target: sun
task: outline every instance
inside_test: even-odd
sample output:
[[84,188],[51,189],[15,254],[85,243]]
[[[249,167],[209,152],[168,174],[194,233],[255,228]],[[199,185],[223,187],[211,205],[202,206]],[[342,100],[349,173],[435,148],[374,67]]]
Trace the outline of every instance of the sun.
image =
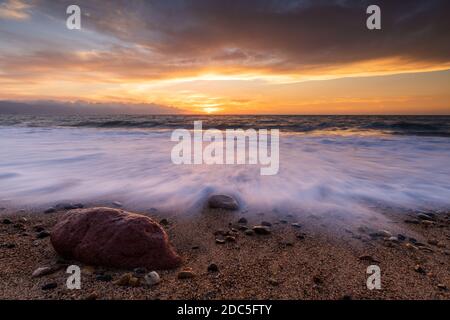
[[212,114],[217,112],[221,110],[220,108],[216,107],[205,107],[207,108],[203,108],[203,111],[207,113],[208,114]]

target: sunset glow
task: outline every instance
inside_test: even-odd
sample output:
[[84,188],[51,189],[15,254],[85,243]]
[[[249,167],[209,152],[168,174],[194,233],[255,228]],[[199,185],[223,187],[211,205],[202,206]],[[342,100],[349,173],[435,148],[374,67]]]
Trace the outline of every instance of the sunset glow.
[[[314,6],[293,7],[289,16],[296,17],[288,27],[275,14],[277,7],[266,7],[267,27],[261,27],[259,11],[252,10],[257,3],[238,4],[233,12],[220,4],[203,3],[202,9],[193,3],[188,15],[183,15],[183,8],[156,2],[138,12],[133,9],[120,11],[122,16],[118,19],[114,1],[109,9],[87,2],[81,6],[83,13],[83,30],[68,30],[65,26],[65,2],[9,0],[0,5],[0,83],[1,87],[0,100],[28,101],[51,100],[62,101],[86,101],[95,103],[153,104],[175,108],[181,113],[234,114],[272,113],[289,114],[446,114],[450,113],[450,62],[447,31],[432,29],[440,23],[448,23],[431,5],[422,12],[436,15],[419,30],[433,30],[432,34],[424,33],[417,37],[416,27],[409,21],[403,21],[406,34],[397,35],[394,26],[398,18],[392,13],[399,9],[395,4],[387,4],[383,30],[372,32],[359,23],[365,19],[364,8],[332,12],[336,25],[316,25],[308,16],[315,13]],[[203,14],[207,13],[218,18],[213,26]],[[161,20],[170,9],[174,16],[167,21]],[[172,25],[177,25],[178,33],[171,33]],[[232,31],[239,26],[243,27],[239,34]],[[189,23],[195,23],[195,30],[188,29]]]

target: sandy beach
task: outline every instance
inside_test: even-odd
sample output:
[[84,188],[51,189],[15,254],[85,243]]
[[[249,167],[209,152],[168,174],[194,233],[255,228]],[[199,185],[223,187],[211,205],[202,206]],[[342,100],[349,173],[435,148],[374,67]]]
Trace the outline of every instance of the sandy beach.
[[[0,235],[0,299],[248,299],[449,299],[450,271],[450,212],[431,213],[432,221],[419,218],[420,213],[397,213],[393,210],[386,210],[383,214],[387,222],[382,231],[374,231],[373,226],[377,225],[376,218],[371,221],[354,223],[324,218],[316,215],[297,215],[269,212],[234,212],[207,208],[193,216],[163,216],[153,210],[149,212],[138,212],[157,221],[161,220],[173,246],[183,260],[182,265],[174,270],[157,270],[162,282],[150,287],[145,284],[142,278],[145,273],[153,270],[120,270],[84,265],[76,261],[65,261],[56,254],[48,236],[59,217],[66,214],[65,210],[45,214],[40,210],[15,211],[5,208],[1,212]],[[72,264],[79,265],[82,271],[82,290],[67,290],[65,267]],[[367,290],[367,266],[374,264],[380,266],[382,290]],[[262,223],[269,225],[270,235],[247,235],[245,229]],[[127,272],[140,279],[137,287],[121,286],[116,283]],[[32,277],[32,273],[39,267],[56,266],[54,272],[40,277]],[[186,279],[178,279],[179,272],[190,268],[194,277]]]

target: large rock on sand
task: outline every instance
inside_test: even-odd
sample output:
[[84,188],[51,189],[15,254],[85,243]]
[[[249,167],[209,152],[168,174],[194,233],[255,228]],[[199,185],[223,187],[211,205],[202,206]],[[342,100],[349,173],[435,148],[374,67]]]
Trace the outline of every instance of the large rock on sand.
[[228,210],[237,210],[239,209],[239,205],[236,200],[232,197],[227,195],[214,195],[209,198],[208,203],[210,208],[216,208]]
[[177,267],[181,261],[180,257],[176,254],[169,243],[168,236],[159,224],[144,216],[110,208],[93,208],[68,211],[58,222],[51,233],[51,242],[56,251],[65,258],[77,260],[90,265],[97,265],[121,268],[128,268],[145,267],[149,269],[168,269]]

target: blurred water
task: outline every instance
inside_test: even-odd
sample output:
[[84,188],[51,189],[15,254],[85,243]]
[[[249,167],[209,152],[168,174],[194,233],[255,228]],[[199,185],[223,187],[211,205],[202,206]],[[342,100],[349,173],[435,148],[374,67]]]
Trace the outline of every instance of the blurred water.
[[[414,208],[438,206],[450,207],[450,137],[387,134],[383,131],[355,129],[349,130],[317,130],[300,133],[284,131],[280,139],[280,170],[277,176],[260,176],[260,166],[250,165],[173,165],[170,158],[171,148],[176,144],[170,141],[170,131],[163,128],[102,128],[46,125],[32,126],[18,123],[0,126],[0,199],[10,199],[13,203],[34,205],[52,203],[65,199],[77,201],[88,201],[98,199],[118,200],[136,207],[149,208],[154,207],[185,212],[198,209],[212,192],[223,192],[235,195],[245,207],[268,210],[285,209],[289,210],[359,214],[371,213],[370,204],[377,203]],[[177,127],[192,128],[194,118],[188,118],[193,121]]]

